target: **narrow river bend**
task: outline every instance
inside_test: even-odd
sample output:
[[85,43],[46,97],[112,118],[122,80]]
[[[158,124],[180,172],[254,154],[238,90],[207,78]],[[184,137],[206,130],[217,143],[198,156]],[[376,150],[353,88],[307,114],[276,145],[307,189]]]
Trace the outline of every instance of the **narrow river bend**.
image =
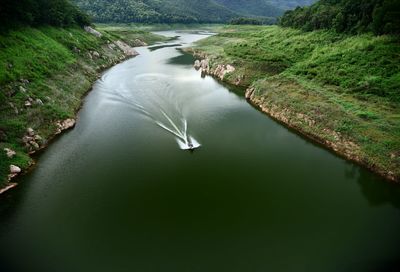
[[[140,56],[113,67],[102,76],[86,99],[75,129],[63,135],[40,156],[36,170],[22,178],[19,188],[0,199],[0,271],[78,272],[82,271],[193,272],[225,272],[282,271],[286,272],[387,271],[400,267],[400,191],[398,186],[384,182],[366,170],[344,160],[313,144],[265,116],[246,102],[241,91],[227,88],[210,77],[203,78],[193,68],[194,58],[177,50],[207,36],[207,32],[162,32],[180,38],[162,46],[138,49]],[[200,147],[193,152],[184,150],[190,143]]]

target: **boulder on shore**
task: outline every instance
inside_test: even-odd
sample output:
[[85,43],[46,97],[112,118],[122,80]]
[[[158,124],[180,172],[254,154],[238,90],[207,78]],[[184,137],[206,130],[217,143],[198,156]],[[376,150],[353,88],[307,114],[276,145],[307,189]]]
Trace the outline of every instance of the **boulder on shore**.
[[99,38],[103,37],[102,36],[102,34],[98,31],[89,26],[85,26],[84,29],[87,32]]
[[140,54],[133,48],[127,44],[119,40],[115,42],[115,46],[116,44],[123,52],[126,56],[136,56]]
[[21,171],[22,171],[20,167],[14,165],[10,165],[10,172],[13,176],[14,175],[21,173]]
[[62,131],[67,130],[74,127],[76,124],[76,120],[71,118],[62,121],[58,121],[56,124],[58,128],[57,129],[56,134],[60,134]]

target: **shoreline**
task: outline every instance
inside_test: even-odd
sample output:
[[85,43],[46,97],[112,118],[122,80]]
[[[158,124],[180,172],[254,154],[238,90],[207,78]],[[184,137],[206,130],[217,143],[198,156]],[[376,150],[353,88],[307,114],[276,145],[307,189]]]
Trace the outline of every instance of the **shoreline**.
[[[4,143],[0,152],[10,151],[5,158],[3,167],[9,169],[8,173],[3,171],[1,179],[2,183],[0,186],[0,196],[18,186],[17,178],[30,172],[36,164],[34,155],[42,152],[60,136],[65,132],[74,128],[80,111],[84,104],[84,99],[93,89],[93,85],[101,76],[105,71],[131,58],[135,57],[140,54],[133,48],[138,47],[147,46],[156,42],[165,40],[165,37],[146,32],[137,33],[136,29],[127,29],[128,32],[122,37],[112,30],[113,37],[108,29],[101,29],[102,33],[91,28],[85,29],[88,34],[93,39],[97,40],[97,46],[85,51],[74,47],[71,51],[76,54],[76,61],[68,66],[63,71],[58,71],[45,79],[45,84],[54,88],[58,88],[58,84],[63,84],[62,88],[69,90],[68,97],[69,101],[63,101],[57,96],[50,98],[46,104],[55,105],[63,104],[70,113],[61,119],[56,118],[47,120],[43,119],[40,123],[32,123],[28,120],[25,132],[21,131],[16,139]],[[35,89],[35,85],[31,86],[30,82],[27,80],[23,88],[25,93],[27,89],[39,92],[41,91]],[[19,85],[19,82],[11,82],[9,86]],[[41,110],[39,106],[32,108],[37,111]],[[46,117],[45,112],[40,112],[41,116]],[[30,110],[27,107],[25,111]],[[81,33],[85,33],[83,29]],[[31,125],[35,130],[30,127]]]
[[51,145],[57,138],[61,136],[68,131],[74,129],[78,118],[79,113],[83,106],[85,97],[93,90],[93,85],[101,76],[104,72],[113,67],[135,56],[124,55],[126,56],[122,59],[120,58],[118,62],[112,63],[108,66],[104,67],[99,71],[98,70],[97,75],[94,80],[91,80],[91,84],[90,88],[85,91],[82,96],[79,107],[75,111],[73,118],[69,118],[61,121],[57,121],[56,123],[62,123],[66,121],[73,120],[73,125],[71,126],[63,127],[56,130],[48,137],[45,144],[41,145],[39,149],[34,150],[28,153],[32,161],[31,162],[28,167],[21,169],[22,171],[17,174],[9,174],[7,178],[7,183],[5,187],[0,187],[0,197],[11,190],[18,186],[20,184],[17,182],[11,182],[14,180],[28,173],[34,169],[36,161],[31,157],[45,151],[45,149]]
[[[226,76],[234,73],[236,69],[228,63],[220,64],[216,67],[212,65],[209,56],[206,52],[192,48],[188,48],[186,52],[191,54],[197,59],[194,65],[196,69],[201,71],[202,76],[208,75],[223,83],[238,87],[242,87],[246,90],[244,95],[248,103],[269,117],[306,138],[306,139],[314,142],[327,150],[340,157],[365,168],[389,182],[397,184],[400,184],[400,178],[396,176],[390,170],[389,172],[376,165],[371,165],[362,158],[359,154],[360,147],[350,139],[344,137],[338,133],[326,127],[323,130],[324,133],[333,137],[336,142],[325,139],[316,133],[311,133],[298,124],[301,122],[314,127],[321,124],[301,112],[291,112],[290,109],[281,108],[277,105],[269,103],[265,103],[264,97],[260,95],[256,95],[256,88],[252,86],[253,82],[243,82],[240,77],[234,79]],[[278,84],[285,84],[285,82],[279,82]]]

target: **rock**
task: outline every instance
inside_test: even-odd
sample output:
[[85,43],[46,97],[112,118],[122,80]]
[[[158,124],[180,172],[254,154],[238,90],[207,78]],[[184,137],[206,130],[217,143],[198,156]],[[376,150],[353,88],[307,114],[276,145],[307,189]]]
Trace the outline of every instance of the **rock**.
[[22,169],[17,166],[13,165],[10,165],[10,173],[13,175],[21,173]]
[[208,72],[210,67],[209,66],[209,60],[207,59],[203,59],[201,62],[201,68],[203,71],[207,71]]
[[35,141],[42,141],[43,140],[41,136],[39,135],[35,135],[34,138]]
[[231,73],[235,71],[235,68],[233,66],[229,65],[226,66],[221,64],[219,65],[218,65],[214,72],[214,75],[222,80],[223,80],[226,74]]
[[13,150],[8,148],[4,148],[4,150],[6,153],[7,157],[11,159],[12,158],[16,155],[16,152]]
[[89,51],[88,54],[89,59],[91,59],[92,61],[93,57]]
[[29,145],[35,149],[36,150],[40,149],[40,145],[36,142],[35,141],[31,141],[30,143],[29,141]]
[[9,69],[12,69],[13,67],[14,66],[10,63],[7,64],[9,65],[7,65]]
[[252,96],[255,90],[254,88],[248,88],[245,93],[245,98],[247,99],[251,99]]
[[135,39],[134,41],[134,45],[137,46],[148,46],[148,44],[139,39]]
[[[15,183],[7,183],[9,184],[5,187],[1,189],[0,190],[0,195],[4,193],[17,186],[19,184]],[[8,178],[10,179],[15,175],[9,175]]]
[[240,75],[236,78],[236,79],[234,83],[236,86],[240,85],[241,84],[243,79],[244,79],[244,76]]
[[96,51],[94,51],[93,53],[92,51],[92,56],[96,58],[100,58],[100,54]]
[[199,70],[201,67],[201,61],[200,60],[196,60],[194,64],[194,68],[197,70]]
[[58,121],[56,124],[58,127],[56,134],[60,134],[63,130],[66,130],[74,127],[76,123],[76,120],[74,119],[67,119],[63,121]]
[[121,41],[117,40],[115,43],[123,52],[126,56],[136,56],[140,54],[136,51],[136,50],[125,43]]
[[231,73],[235,71],[236,70],[235,67],[234,67],[231,65],[227,65],[226,68],[226,73]]
[[85,26],[84,29],[87,32],[99,38],[102,37],[102,34],[96,30],[89,26]]
[[62,124],[64,129],[68,129],[74,127],[76,123],[76,120],[72,119],[67,119],[63,121]]
[[35,102],[36,105],[41,105],[39,106],[44,105],[43,101],[40,99],[36,99]]
[[34,140],[34,138],[30,136],[26,135],[22,138],[23,143],[28,144],[29,142]]
[[27,91],[23,86],[19,86],[19,91],[23,93],[26,93]]
[[32,103],[28,100],[24,102],[26,103],[24,104],[26,108],[27,107],[31,107],[32,105]]
[[33,129],[32,128],[28,128],[27,130],[27,134],[32,137],[36,134],[35,133]]

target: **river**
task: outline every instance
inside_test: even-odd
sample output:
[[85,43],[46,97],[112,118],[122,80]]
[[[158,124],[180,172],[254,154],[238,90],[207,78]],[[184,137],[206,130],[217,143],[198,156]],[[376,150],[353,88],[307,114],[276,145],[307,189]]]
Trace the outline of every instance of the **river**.
[[[400,264],[400,187],[384,181],[367,170],[336,156],[320,146],[314,144],[269,118],[246,102],[243,91],[224,86],[211,77],[201,78],[200,72],[193,69],[194,59],[178,49],[204,37],[209,33],[166,31],[163,35],[180,37],[165,44],[138,49],[140,56],[121,63],[104,73],[84,102],[76,127],[58,138],[39,158],[35,170],[20,179],[20,187],[0,198],[0,271],[98,271],[222,272],[283,271],[325,271],[396,271]],[[185,150],[190,144],[199,147],[192,152]]]

